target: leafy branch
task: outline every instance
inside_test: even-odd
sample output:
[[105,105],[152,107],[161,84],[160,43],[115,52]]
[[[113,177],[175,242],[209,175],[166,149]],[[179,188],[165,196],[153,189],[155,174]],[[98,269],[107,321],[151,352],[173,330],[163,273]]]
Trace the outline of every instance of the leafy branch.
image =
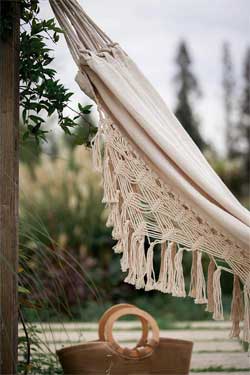
[[[54,18],[43,20],[39,19],[39,0],[21,0],[21,22],[20,45],[20,69],[19,73],[20,83],[20,103],[22,119],[24,127],[23,140],[33,136],[38,144],[42,141],[47,141],[47,137],[48,131],[45,126],[46,120],[53,115],[57,115],[59,127],[67,134],[71,135],[80,127],[86,127],[87,135],[81,142],[88,146],[91,144],[91,139],[96,132],[96,127],[88,120],[88,116],[91,112],[92,105],[83,106],[78,103],[78,110],[70,117],[65,114],[65,110],[71,108],[69,104],[73,94],[56,78],[57,72],[50,66],[54,59],[52,54],[53,50],[47,46],[47,41],[50,40],[57,44],[63,31],[57,26]],[[7,40],[7,36],[11,33],[10,23],[11,12],[7,11],[5,15],[1,15],[1,38]],[[11,6],[6,8],[11,10]],[[80,118],[84,120],[79,122]]]

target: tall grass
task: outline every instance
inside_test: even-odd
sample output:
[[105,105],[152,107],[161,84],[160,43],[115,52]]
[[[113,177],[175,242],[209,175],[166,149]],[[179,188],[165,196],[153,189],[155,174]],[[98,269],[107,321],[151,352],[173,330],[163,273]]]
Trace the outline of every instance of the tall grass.
[[101,201],[102,194],[99,177],[92,172],[89,152],[82,147],[72,150],[64,149],[63,157],[57,158],[51,158],[42,153],[40,157],[40,162],[31,170],[29,165],[22,163],[20,167],[20,179],[21,183],[20,198],[20,243],[19,284],[20,316],[21,320],[19,340],[19,372],[25,374],[60,373],[55,352],[56,346],[53,339],[53,333],[48,323],[46,329],[50,331],[52,341],[46,342],[43,321],[61,323],[61,330],[67,335],[64,325],[65,321],[75,320],[75,311],[80,310],[83,315],[81,307],[83,303],[90,300],[99,309],[104,310],[103,301],[91,274],[96,267],[96,260],[93,254],[97,254],[102,248],[111,244],[110,234],[105,225],[106,213]]

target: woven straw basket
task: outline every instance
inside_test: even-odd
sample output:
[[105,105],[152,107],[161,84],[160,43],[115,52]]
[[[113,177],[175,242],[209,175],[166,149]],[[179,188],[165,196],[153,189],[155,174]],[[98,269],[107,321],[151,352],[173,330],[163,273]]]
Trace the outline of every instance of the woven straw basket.
[[[61,349],[57,352],[65,374],[71,375],[75,374],[82,375],[90,374],[99,375],[135,375],[139,374],[148,375],[154,374],[163,375],[187,375],[189,372],[193,343],[189,341],[165,338],[160,338],[158,325],[151,315],[140,309],[128,304],[120,304],[112,307],[103,315],[99,322],[99,340],[85,343]],[[121,347],[115,340],[113,336],[112,329],[115,321],[124,315],[135,315],[141,320],[142,326],[142,334],[137,346],[131,349]],[[152,331],[152,338],[148,337],[150,327]]]

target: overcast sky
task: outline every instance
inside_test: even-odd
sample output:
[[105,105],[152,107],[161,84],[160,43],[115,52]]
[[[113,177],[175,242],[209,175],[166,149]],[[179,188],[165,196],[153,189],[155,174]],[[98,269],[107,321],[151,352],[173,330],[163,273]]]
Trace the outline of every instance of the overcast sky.
[[[196,111],[200,118],[202,126],[201,131],[206,139],[213,141],[218,150],[223,150],[224,136],[224,127],[221,82],[221,49],[224,41],[228,41],[231,45],[237,83],[239,89],[241,85],[242,63],[244,58],[246,47],[250,45],[250,4],[248,0],[121,0],[79,0],[81,4],[94,21],[110,36],[112,40],[120,43],[158,90],[172,110],[175,103],[175,88],[172,80],[175,70],[174,60],[179,41],[184,38],[187,42],[193,62],[193,69],[199,81],[203,94],[203,98],[197,106]],[[62,37],[55,53],[55,66],[61,80],[68,88],[76,93],[74,101],[86,101],[74,81],[76,68]],[[48,0],[41,0],[41,17],[53,17]]]

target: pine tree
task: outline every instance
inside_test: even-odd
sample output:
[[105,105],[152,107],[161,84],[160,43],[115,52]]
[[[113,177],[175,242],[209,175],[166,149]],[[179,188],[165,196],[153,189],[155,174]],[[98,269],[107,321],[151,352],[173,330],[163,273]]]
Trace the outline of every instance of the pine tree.
[[243,79],[244,81],[243,86],[243,90],[240,105],[240,113],[239,130],[240,138],[242,146],[242,153],[244,164],[244,174],[246,179],[246,183],[249,184],[250,164],[250,47],[248,47],[244,63],[243,72]]
[[224,98],[225,121],[226,127],[226,149],[228,158],[234,157],[236,153],[235,134],[235,126],[233,116],[234,109],[233,105],[234,101],[234,90],[235,84],[233,71],[233,67],[230,48],[229,44],[225,43],[223,46],[223,77],[222,81]]
[[179,46],[176,58],[176,62],[178,66],[178,71],[175,77],[175,81],[177,88],[177,99],[178,99],[175,111],[175,115],[194,141],[199,148],[203,150],[205,146],[205,142],[203,140],[199,130],[199,125],[197,120],[193,112],[192,107],[192,102],[194,98],[199,98],[201,94],[198,83],[193,73],[191,68],[192,62],[185,42],[183,40]]

